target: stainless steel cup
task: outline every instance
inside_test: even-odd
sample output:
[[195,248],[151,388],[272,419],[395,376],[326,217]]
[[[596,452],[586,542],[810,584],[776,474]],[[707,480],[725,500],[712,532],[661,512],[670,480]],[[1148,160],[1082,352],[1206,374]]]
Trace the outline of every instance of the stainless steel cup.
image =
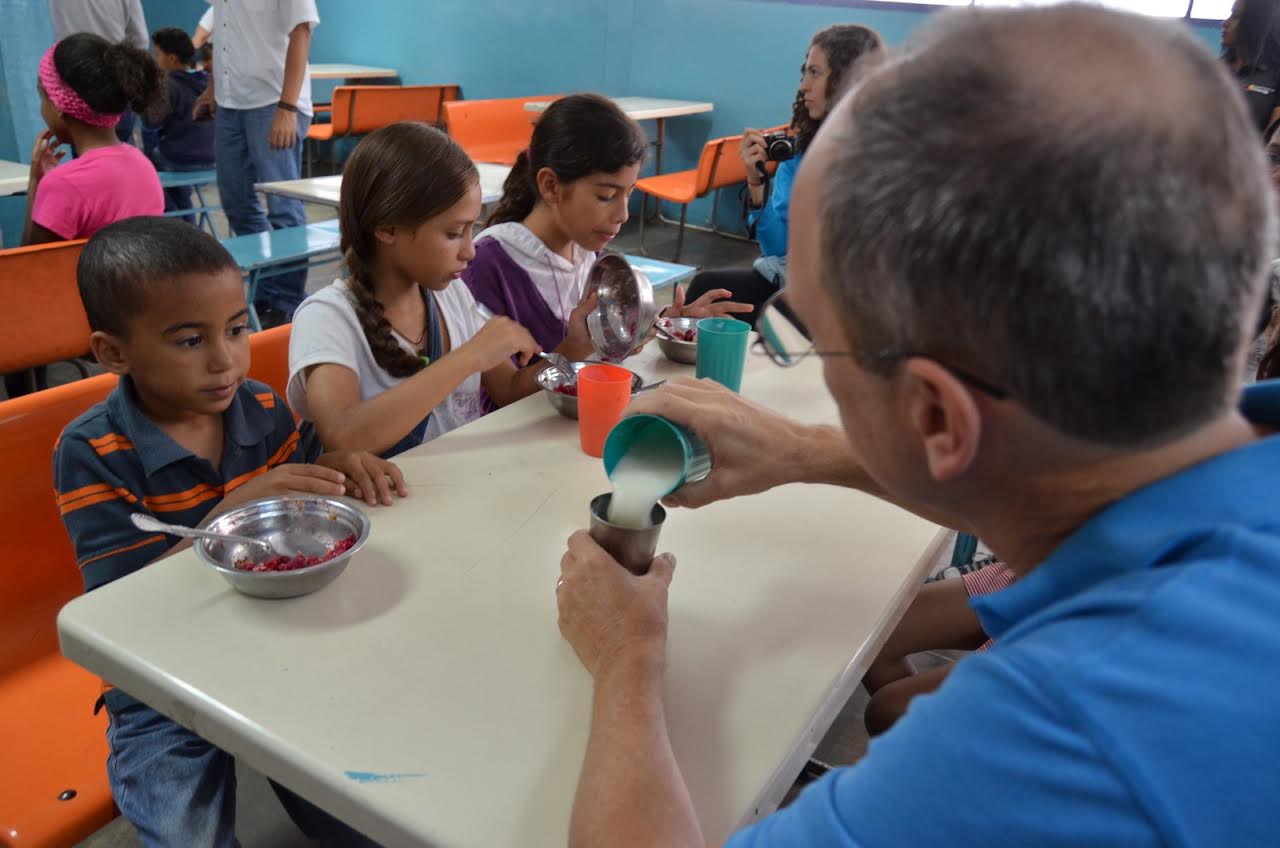
[[650,517],[650,526],[642,529],[623,528],[607,521],[608,509],[612,494],[607,493],[594,497],[590,503],[590,519],[589,530],[590,536],[628,570],[637,575],[646,574],[655,556],[661,528],[666,516],[666,510],[660,505],[655,505]]

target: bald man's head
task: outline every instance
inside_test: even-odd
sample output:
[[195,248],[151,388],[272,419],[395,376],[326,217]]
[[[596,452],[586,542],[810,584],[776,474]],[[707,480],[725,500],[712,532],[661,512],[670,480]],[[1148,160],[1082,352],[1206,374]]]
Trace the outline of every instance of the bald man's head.
[[938,15],[902,57],[865,82],[829,118],[812,154],[826,166],[822,181],[823,263],[828,283],[849,314],[851,335],[863,350],[921,352],[1005,387],[1031,412],[1068,435],[1115,445],[1151,444],[1178,437],[1234,403],[1246,338],[1259,308],[1276,215],[1259,143],[1240,96],[1215,58],[1180,25],[1078,5],[1035,10],[967,10]]

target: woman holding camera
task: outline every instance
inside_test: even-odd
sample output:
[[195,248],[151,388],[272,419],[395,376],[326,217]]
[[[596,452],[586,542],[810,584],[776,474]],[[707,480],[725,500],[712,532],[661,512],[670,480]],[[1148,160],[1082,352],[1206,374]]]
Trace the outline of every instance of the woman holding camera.
[[[735,302],[752,304],[756,310],[786,282],[787,227],[791,186],[800,160],[818,130],[825,115],[847,85],[884,58],[883,42],[877,32],[861,25],[832,25],[818,32],[811,41],[802,70],[801,82],[795,100],[788,134],[767,134],[757,129],[745,129],[739,153],[747,169],[751,208],[747,221],[763,252],[752,269],[732,269],[702,272],[692,281],[687,298],[691,301],[714,289],[728,289]],[[770,182],[765,165],[772,159],[779,162],[776,173]],[[755,312],[744,318],[754,322]]]

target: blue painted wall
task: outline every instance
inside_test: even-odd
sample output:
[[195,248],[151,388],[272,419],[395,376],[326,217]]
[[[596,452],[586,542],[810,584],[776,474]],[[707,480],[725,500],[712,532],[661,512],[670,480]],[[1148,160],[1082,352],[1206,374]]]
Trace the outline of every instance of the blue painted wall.
[[[844,8],[822,5],[801,5],[747,0],[644,0],[638,3],[631,34],[635,45],[628,88],[630,93],[712,101],[717,105],[714,113],[668,122],[665,170],[693,167],[704,142],[709,138],[740,134],[744,128],[788,123],[803,59],[813,32],[833,23],[857,23],[873,28],[891,45],[901,43],[932,11],[916,10]],[[741,206],[735,190],[724,190],[718,220],[722,227],[741,230]],[[708,198],[691,205],[689,221],[708,224],[712,201]],[[678,206],[666,211],[676,215]]]
[[[0,0],[0,126],[0,159],[28,163],[35,136],[45,128],[39,113],[39,101],[36,85],[39,60],[53,39],[47,8],[47,0]],[[26,196],[0,197],[0,232],[3,236],[3,246],[12,247],[18,244],[25,215]]]
[[194,32],[197,22],[210,5],[202,0],[143,0],[144,13],[149,33],[164,27],[179,27],[190,33]]
[[[877,29],[891,45],[901,43],[931,11],[926,9],[889,9],[772,2],[765,0],[543,0],[371,0],[317,0],[322,22],[315,34],[311,58],[318,62],[353,62],[397,67],[405,83],[460,83],[467,98],[481,98],[585,90],[715,101],[715,113],[668,122],[666,170],[692,167],[705,139],[787,120],[805,48],[813,32],[833,22],[860,23]],[[21,93],[35,76],[27,45],[48,42],[46,0],[0,0],[0,145],[0,158],[26,158],[40,118]],[[202,0],[143,0],[149,29],[175,25],[191,31],[208,5]],[[736,199],[727,190],[720,214],[720,225],[732,228],[741,223]],[[710,200],[694,203],[689,221],[708,224]],[[1197,26],[1197,34],[1216,50],[1219,34],[1217,24]],[[322,100],[329,85],[318,82],[316,94]],[[4,203],[0,203],[0,227],[6,219]]]

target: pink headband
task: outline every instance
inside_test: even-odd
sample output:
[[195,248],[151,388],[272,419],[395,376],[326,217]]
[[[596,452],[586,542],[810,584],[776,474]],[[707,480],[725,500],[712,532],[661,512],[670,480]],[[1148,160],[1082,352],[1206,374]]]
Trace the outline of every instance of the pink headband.
[[55,44],[43,55],[39,68],[39,80],[44,91],[54,105],[61,113],[91,126],[100,127],[114,127],[120,120],[123,113],[102,113],[95,110],[86,103],[82,97],[63,81],[56,68],[54,61]]

